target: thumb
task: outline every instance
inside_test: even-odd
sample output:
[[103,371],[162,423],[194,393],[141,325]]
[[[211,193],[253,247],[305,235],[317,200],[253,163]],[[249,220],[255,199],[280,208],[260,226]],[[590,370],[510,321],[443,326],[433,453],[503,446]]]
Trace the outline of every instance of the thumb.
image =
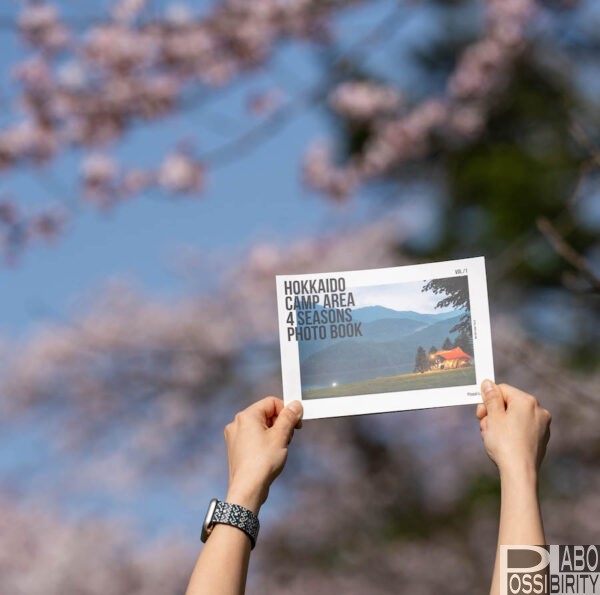
[[294,428],[301,419],[303,411],[302,404],[298,401],[293,401],[282,410],[277,417],[273,425],[273,429],[277,435],[281,437],[282,446],[286,446],[289,444]]
[[494,415],[506,411],[505,402],[500,389],[496,384],[489,380],[485,380],[482,384],[482,389],[483,401],[486,407],[488,414]]

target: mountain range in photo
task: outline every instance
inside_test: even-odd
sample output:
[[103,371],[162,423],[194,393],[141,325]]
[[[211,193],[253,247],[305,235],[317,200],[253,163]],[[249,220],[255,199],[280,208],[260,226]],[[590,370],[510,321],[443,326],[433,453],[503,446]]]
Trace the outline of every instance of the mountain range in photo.
[[436,313],[420,313],[412,311],[399,311],[381,306],[370,306],[353,309],[352,320],[361,323],[362,337],[303,341],[298,341],[301,375],[302,391],[369,380],[374,378],[406,374],[414,372],[416,351],[420,345],[427,351],[432,346],[440,348],[447,337],[454,342],[458,333],[451,333],[451,329],[460,321],[465,312],[461,310]]

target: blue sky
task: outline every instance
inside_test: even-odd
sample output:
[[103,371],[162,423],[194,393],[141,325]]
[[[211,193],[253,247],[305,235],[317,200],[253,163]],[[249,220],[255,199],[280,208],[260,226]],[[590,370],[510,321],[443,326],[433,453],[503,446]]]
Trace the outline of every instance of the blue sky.
[[[177,270],[177,262],[191,255],[200,262],[220,251],[238,256],[242,247],[257,239],[285,242],[303,234],[318,234],[353,224],[375,211],[362,192],[351,205],[336,207],[302,188],[299,178],[299,163],[308,143],[331,132],[331,124],[322,110],[311,106],[289,121],[283,129],[244,157],[209,171],[207,187],[200,197],[174,199],[154,192],[102,214],[87,206],[77,212],[66,233],[53,246],[33,245],[14,266],[0,268],[3,307],[0,311],[0,333],[15,337],[31,334],[42,322],[68,319],[69,313],[97,292],[109,278],[129,278],[155,296],[172,297],[190,290]],[[206,109],[189,111],[151,126],[139,127],[109,151],[131,166],[156,163],[182,136],[196,139],[199,152],[209,151],[236,135],[238,129],[253,123],[242,108],[248,94],[274,87],[273,76],[285,79],[291,95],[318,81],[322,71],[315,60],[316,51],[295,44],[278,53],[268,73],[259,74],[216,97]],[[74,195],[81,154],[68,153],[42,170],[24,169],[4,176],[0,181],[0,195],[7,193],[23,205],[68,200]],[[366,11],[350,11],[340,22],[341,39],[356,40],[393,8],[391,2],[376,2]],[[12,32],[4,29],[0,35],[0,69],[6,82],[12,66],[24,54],[22,44]],[[400,28],[411,39],[432,21],[411,7],[412,14]],[[93,11],[101,15],[101,5],[85,6],[64,1],[61,5],[67,15],[82,16]],[[374,49],[370,61],[376,66],[390,59]],[[400,75],[411,79],[410,68]],[[6,7],[1,14],[12,14]]]

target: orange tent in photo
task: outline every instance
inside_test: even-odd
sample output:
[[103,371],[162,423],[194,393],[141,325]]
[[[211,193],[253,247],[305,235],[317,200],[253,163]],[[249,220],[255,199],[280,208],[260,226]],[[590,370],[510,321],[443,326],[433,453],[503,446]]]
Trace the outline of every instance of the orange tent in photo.
[[447,360],[464,359],[473,359],[473,357],[464,352],[460,347],[456,347],[450,350],[442,350],[435,353],[435,355],[439,356]]
[[451,369],[471,366],[472,364],[473,357],[465,352],[460,347],[456,347],[450,350],[440,350],[430,355],[430,358],[433,362],[431,369]]

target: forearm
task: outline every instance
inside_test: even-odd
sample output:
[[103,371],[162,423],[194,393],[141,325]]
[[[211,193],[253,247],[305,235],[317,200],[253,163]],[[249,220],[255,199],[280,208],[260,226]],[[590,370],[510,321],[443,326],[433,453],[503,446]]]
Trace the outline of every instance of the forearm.
[[[258,516],[259,510],[267,498],[270,485],[283,469],[287,456],[287,451],[295,429],[301,426],[302,404],[296,400],[285,407],[283,401],[274,397],[266,397],[237,414],[232,422],[226,425],[224,434],[227,446],[229,463],[229,487],[225,502],[246,508]],[[245,589],[251,547],[249,537],[238,528],[217,523],[213,528],[197,561],[185,595],[242,595]],[[251,534],[255,527],[252,523]]]
[[[213,529],[196,562],[187,590],[185,595],[244,595],[251,549],[250,541],[247,535],[238,528],[222,524],[216,524]],[[234,487],[229,489],[225,501],[245,507],[258,515],[261,504],[261,497],[258,490],[242,490]]]
[[217,524],[203,548],[195,565],[187,590],[185,595],[244,595],[251,547],[249,538],[240,530],[229,525]]
[[529,468],[520,470],[511,470],[501,474],[501,500],[500,521],[498,543],[491,591],[491,595],[500,595],[500,545],[545,545],[545,539],[537,490],[537,473]]

